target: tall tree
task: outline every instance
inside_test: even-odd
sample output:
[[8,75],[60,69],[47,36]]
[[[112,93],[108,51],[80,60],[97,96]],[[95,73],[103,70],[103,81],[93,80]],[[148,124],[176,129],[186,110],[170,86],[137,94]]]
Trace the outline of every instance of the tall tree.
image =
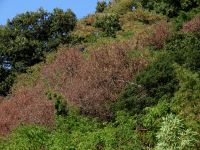
[[[6,26],[0,26],[0,56],[5,58],[8,57],[12,59],[13,68],[12,72],[25,72],[28,67],[33,65],[45,59],[45,54],[54,49],[61,43],[69,43],[69,33],[74,29],[76,22],[76,16],[69,8],[66,12],[61,9],[54,9],[52,13],[50,13],[41,8],[35,12],[28,12],[18,15],[11,20],[8,20]],[[0,87],[4,80],[2,77],[0,80]],[[1,94],[1,89],[0,92]]]

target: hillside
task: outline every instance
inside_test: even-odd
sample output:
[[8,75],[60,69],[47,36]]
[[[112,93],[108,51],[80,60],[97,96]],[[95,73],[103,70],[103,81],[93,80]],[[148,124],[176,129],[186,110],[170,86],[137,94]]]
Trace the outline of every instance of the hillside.
[[[199,61],[200,55],[200,5],[198,0],[183,1],[147,0],[114,0],[108,3],[105,1],[97,2],[96,12],[77,21],[74,13],[70,10],[64,11],[56,8],[51,14],[40,8],[37,12],[27,12],[17,16],[12,20],[8,21],[7,25],[0,27],[0,54],[1,58],[0,75],[0,127],[0,149],[17,150],[69,150],[73,149],[84,150],[131,150],[196,150],[200,149],[200,65]],[[6,62],[9,67],[3,67]]]

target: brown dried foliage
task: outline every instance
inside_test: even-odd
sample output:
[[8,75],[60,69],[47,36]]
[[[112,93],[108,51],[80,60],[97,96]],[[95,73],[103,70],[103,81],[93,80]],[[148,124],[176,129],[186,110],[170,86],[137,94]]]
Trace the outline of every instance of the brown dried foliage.
[[92,26],[94,23],[96,19],[96,16],[94,15],[90,15],[86,17],[85,16],[84,21],[85,25],[90,26]]
[[0,96],[0,102],[1,104],[4,100],[4,97]]
[[199,32],[200,30],[200,15],[198,15],[195,17],[190,21],[186,23],[185,23],[182,29],[182,31],[187,33],[188,32]]
[[79,107],[82,113],[105,118],[109,117],[111,115],[109,109],[109,104],[116,99],[119,93],[128,81],[132,80],[135,74],[143,67],[146,62],[141,58],[128,58],[128,52],[131,48],[131,45],[127,43],[113,44],[109,46],[104,46],[104,48],[100,49],[90,52],[89,58],[85,59],[79,50],[75,49],[71,49],[66,52],[62,52],[55,62],[50,65],[45,67],[43,71],[44,78],[49,87],[54,89],[60,92],[66,96],[69,103],[74,104]]
[[169,24],[167,22],[163,21],[161,22],[160,22],[154,25],[153,25],[152,29],[153,27],[153,32],[146,40],[147,45],[149,45],[153,46],[157,49],[162,49],[164,47],[165,43],[165,42],[169,37],[171,35],[170,28]]
[[34,89],[21,89],[15,93],[9,100],[3,101],[0,105],[0,135],[5,135],[9,133],[10,131],[16,127],[21,124],[35,124],[52,126],[54,123],[54,106],[51,102],[46,100],[42,97],[39,96],[42,94],[37,91],[34,91]]

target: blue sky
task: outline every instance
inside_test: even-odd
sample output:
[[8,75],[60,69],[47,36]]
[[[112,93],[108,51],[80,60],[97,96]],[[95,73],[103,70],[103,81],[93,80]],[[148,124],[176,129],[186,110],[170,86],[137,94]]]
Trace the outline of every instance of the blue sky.
[[82,18],[82,17],[94,12],[96,6],[97,0],[0,0],[0,24],[3,25],[6,23],[7,19],[11,19],[18,14],[28,11],[34,11],[41,7],[48,11],[52,11],[55,8],[63,8],[61,9],[66,10],[69,8],[76,14],[78,18]]

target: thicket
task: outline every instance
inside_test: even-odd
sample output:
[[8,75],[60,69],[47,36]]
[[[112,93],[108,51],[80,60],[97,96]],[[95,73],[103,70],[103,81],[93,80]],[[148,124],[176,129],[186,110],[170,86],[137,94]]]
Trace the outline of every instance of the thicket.
[[85,59],[80,51],[76,49],[71,49],[66,52],[65,51],[61,52],[54,63],[46,66],[42,71],[44,79],[48,87],[56,90],[60,92],[66,96],[68,101],[75,104],[79,106],[83,113],[90,114],[95,116],[106,117],[110,117],[110,112],[108,104],[116,99],[117,95],[121,90],[125,84],[133,78],[135,73],[142,69],[146,62],[142,57],[136,58],[137,57],[129,58],[128,54],[131,49],[132,45],[127,43],[122,45],[115,43],[113,44],[102,48],[97,50],[90,53],[89,58]]
[[138,2],[137,0],[114,0],[111,2],[110,3],[105,11],[106,12],[114,13],[120,15],[126,14],[128,12],[134,11],[137,7],[141,6]]
[[3,96],[7,95],[9,90],[12,85],[13,85],[14,81],[16,75],[13,73],[11,73],[7,71],[0,67],[0,80],[1,78],[0,83],[0,89],[1,93],[0,91],[1,96]]
[[22,126],[15,130],[8,138],[8,139],[3,141],[0,145],[0,149],[47,149],[51,150],[56,149],[62,150],[63,149],[78,149],[82,150],[91,149],[129,149],[138,150],[142,149],[142,146],[135,131],[134,132],[135,122],[134,118],[122,112],[118,113],[118,114],[115,122],[111,123],[105,122],[102,126],[96,119],[92,119],[82,116],[80,116],[74,113],[70,113],[67,118],[59,117],[57,119],[56,128],[52,131],[47,130],[43,127],[37,126]]
[[160,130],[157,134],[158,143],[155,148],[155,150],[172,149],[184,150],[185,149],[191,150],[194,149],[195,143],[197,141],[196,137],[197,133],[194,132],[190,129],[188,129],[186,128],[183,120],[178,118],[177,116],[170,114],[171,115],[167,115],[163,120]]
[[106,9],[107,5],[106,1],[98,1],[97,4],[96,9],[96,13],[101,13]]
[[39,87],[37,87],[38,89],[27,89],[21,89],[16,93],[8,100],[3,100],[5,101],[1,102],[0,111],[1,115],[0,116],[0,135],[6,135],[12,131],[15,128],[21,124],[34,124],[45,125],[51,127],[54,125],[55,113],[54,105],[53,102],[49,101],[39,93]]
[[176,33],[171,39],[167,41],[165,49],[171,53],[171,57],[175,60],[175,62],[188,68],[195,71],[199,71],[200,67],[199,59],[200,53],[200,44],[199,37],[194,34]]
[[[41,61],[43,61],[47,53],[55,49],[59,44],[64,43],[69,43],[70,39],[68,34],[74,29],[76,22],[76,16],[70,9],[65,12],[61,9],[55,8],[51,14],[46,11],[41,9],[35,12],[28,12],[18,15],[11,20],[8,20],[7,24],[0,28],[0,57],[6,59],[1,62],[1,75],[5,70],[7,75],[0,79],[0,93],[4,95],[8,93],[14,79],[12,75],[15,72],[19,73],[24,72],[28,69],[27,68]],[[5,58],[10,58],[9,64],[12,65],[12,68],[6,71],[2,66],[8,60]]]
[[120,24],[119,23],[119,16],[115,14],[99,14],[97,17],[95,23],[94,21],[94,26],[98,28],[101,28],[106,35],[107,36],[114,37],[116,36],[116,32],[120,30],[121,28]]
[[199,6],[199,1],[197,0],[155,0],[157,1],[151,0],[142,0],[141,2],[144,8],[145,8],[156,11],[157,13],[161,13],[171,18],[174,17],[178,16],[178,15],[180,11],[184,11],[186,12],[194,8]]

